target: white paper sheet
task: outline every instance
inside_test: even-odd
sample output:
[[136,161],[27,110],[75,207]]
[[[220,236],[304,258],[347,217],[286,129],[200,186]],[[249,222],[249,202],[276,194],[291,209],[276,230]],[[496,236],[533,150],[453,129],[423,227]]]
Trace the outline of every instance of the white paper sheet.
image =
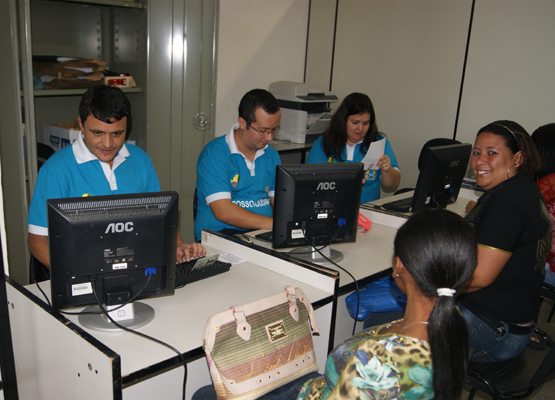
[[376,165],[380,157],[384,155],[386,139],[384,138],[376,142],[372,142],[368,151],[362,161],[364,165],[364,169],[365,171],[369,169],[372,170],[376,170],[380,169]]
[[246,260],[227,252],[221,252],[218,259],[221,261],[228,262],[232,264],[233,265],[241,263],[246,261]]

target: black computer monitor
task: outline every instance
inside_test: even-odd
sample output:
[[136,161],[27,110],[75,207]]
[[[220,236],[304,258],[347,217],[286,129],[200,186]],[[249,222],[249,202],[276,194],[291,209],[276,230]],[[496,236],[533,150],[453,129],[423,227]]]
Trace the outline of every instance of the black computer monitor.
[[472,144],[450,144],[452,145],[437,146],[428,148],[422,159],[422,164],[409,211],[415,212],[428,208],[441,209],[456,201],[464,178],[466,173],[472,149]]
[[326,259],[320,256],[321,251],[335,262],[343,258],[339,251],[330,249],[329,245],[336,243],[354,242],[356,239],[363,174],[363,163],[328,163],[319,164],[281,165],[277,166],[274,205],[272,242],[274,248],[309,246],[293,250],[290,254],[313,262],[326,263]]
[[[47,200],[51,275],[51,295],[53,308],[60,309],[98,304],[97,300],[111,309],[130,300],[156,296],[173,295],[175,286],[176,243],[178,212],[178,194],[174,192],[156,192],[150,193],[56,199]],[[137,327],[149,322],[155,316],[150,307],[142,303],[132,303],[135,309],[127,310],[136,320],[123,319],[119,322],[128,327]],[[113,324],[101,317],[100,312],[91,313],[80,314],[80,322],[94,329],[111,330]]]

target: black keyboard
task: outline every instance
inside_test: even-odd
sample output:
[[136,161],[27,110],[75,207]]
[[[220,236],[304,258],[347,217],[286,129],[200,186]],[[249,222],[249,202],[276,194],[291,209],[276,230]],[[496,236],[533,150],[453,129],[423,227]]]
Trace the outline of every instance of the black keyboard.
[[185,286],[187,284],[225,272],[230,271],[231,264],[229,263],[216,260],[200,268],[194,269],[195,265],[199,259],[195,259],[187,262],[176,264],[175,271],[175,287],[178,288]]
[[256,235],[255,234],[255,238],[256,238],[263,241],[272,242],[273,235],[273,231],[269,231],[267,232],[263,232]]
[[407,198],[401,199],[386,203],[381,205],[381,207],[387,210],[398,212],[409,212],[411,207],[412,200],[412,196]]

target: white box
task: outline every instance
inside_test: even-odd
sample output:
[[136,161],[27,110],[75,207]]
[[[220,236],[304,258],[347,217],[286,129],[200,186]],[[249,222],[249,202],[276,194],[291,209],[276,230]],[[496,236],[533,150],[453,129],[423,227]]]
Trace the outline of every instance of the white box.
[[77,139],[80,132],[78,121],[72,121],[68,122],[63,122],[55,124],[43,124],[43,137],[44,143],[52,147],[56,151],[72,144]]

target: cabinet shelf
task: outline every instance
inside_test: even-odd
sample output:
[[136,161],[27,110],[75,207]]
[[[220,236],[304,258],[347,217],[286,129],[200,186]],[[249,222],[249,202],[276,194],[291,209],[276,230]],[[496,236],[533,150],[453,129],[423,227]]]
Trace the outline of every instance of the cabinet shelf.
[[98,5],[102,5],[118,7],[132,8],[136,8],[140,9],[145,8],[145,4],[135,2],[131,2],[122,0],[57,0],[57,1],[69,3],[81,3]]
[[[36,97],[45,97],[62,96],[81,95],[85,93],[88,88],[81,88],[77,89],[56,89],[34,90],[32,94]],[[136,87],[134,88],[121,88],[124,93],[133,93],[144,92],[145,89],[142,87]]]

